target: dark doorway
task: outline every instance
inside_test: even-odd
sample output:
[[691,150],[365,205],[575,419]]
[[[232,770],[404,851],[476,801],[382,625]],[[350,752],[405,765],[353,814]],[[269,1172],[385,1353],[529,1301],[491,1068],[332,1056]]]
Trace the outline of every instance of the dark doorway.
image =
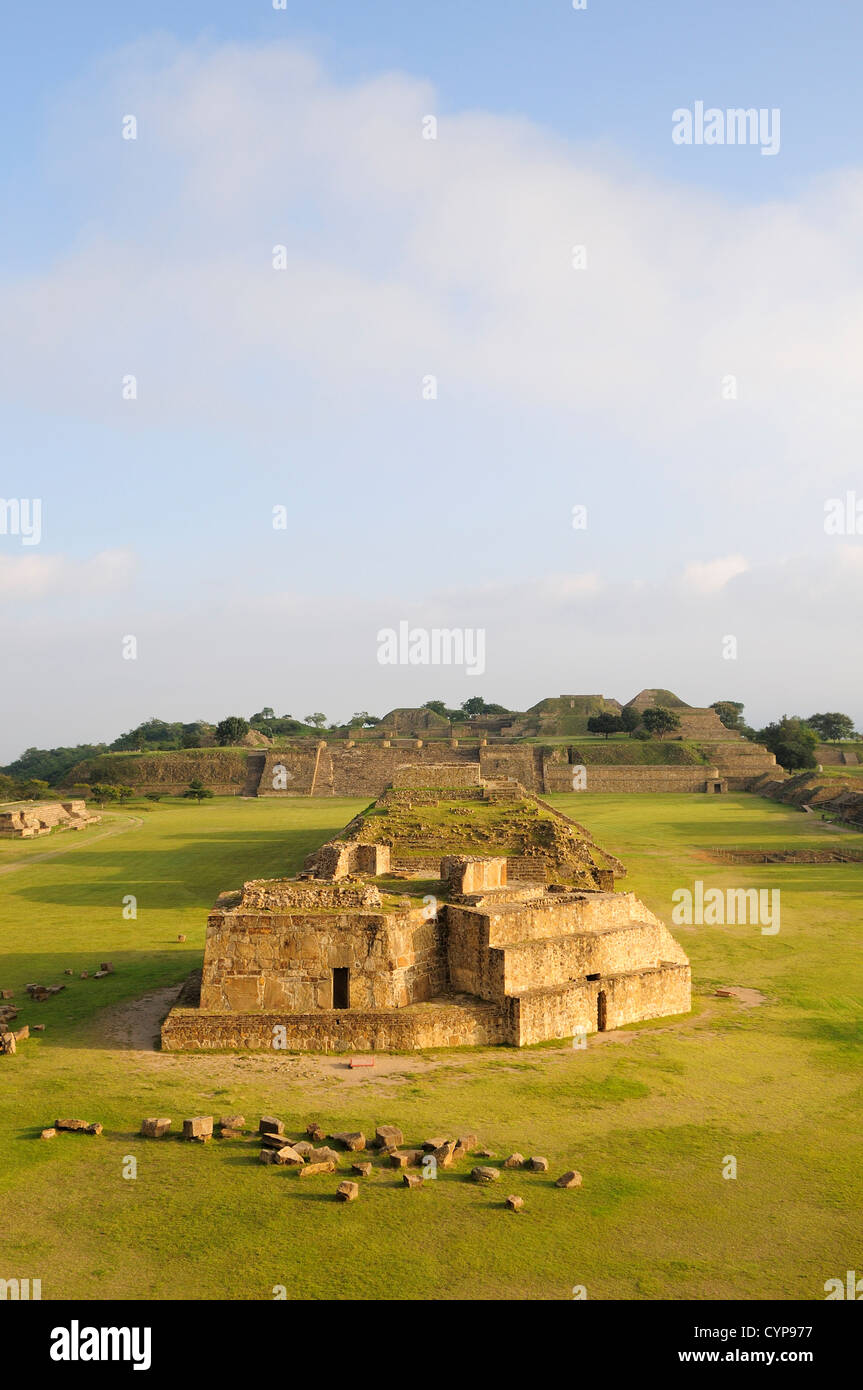
[[721,793],[722,789],[722,785],[720,781],[714,784],[714,793]]
[[349,978],[350,972],[348,968],[333,968],[333,1009],[347,1009],[349,1005]]
[[598,992],[597,1001],[597,1025],[598,1031],[605,1031],[607,1026],[607,999],[606,992],[602,990]]

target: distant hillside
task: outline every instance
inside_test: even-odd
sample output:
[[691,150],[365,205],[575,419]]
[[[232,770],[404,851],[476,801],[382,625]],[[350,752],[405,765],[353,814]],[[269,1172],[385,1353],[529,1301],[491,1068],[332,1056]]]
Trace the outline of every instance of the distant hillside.
[[207,788],[222,794],[240,794],[246,782],[246,767],[249,749],[207,748],[147,753],[111,753],[84,760],[75,765],[62,780],[61,787],[98,783],[125,784],[142,793],[178,794],[183,792],[192,780],[199,778]]

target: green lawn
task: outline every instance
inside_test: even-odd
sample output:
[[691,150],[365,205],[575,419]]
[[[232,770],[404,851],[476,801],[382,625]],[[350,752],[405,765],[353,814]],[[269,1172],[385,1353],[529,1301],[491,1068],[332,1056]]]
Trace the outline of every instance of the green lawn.
[[[28,844],[0,843],[0,987],[14,989],[22,1023],[46,1022],[47,1028],[0,1062],[0,1277],[41,1278],[43,1298],[269,1298],[280,1283],[292,1298],[569,1299],[573,1285],[585,1285],[590,1298],[824,1298],[824,1281],[860,1267],[860,978],[862,865],[724,865],[708,858],[710,847],[794,847],[863,841],[781,805],[751,796],[569,796],[549,797],[629,866],[628,886],[669,921],[672,891],[700,878],[710,886],[781,887],[782,930],[772,938],[749,926],[674,928],[693,961],[694,1015],[625,1029],[625,1042],[446,1052],[378,1061],[377,1069],[348,1072],[343,1059],[169,1054],[133,1049],[125,1035],[135,998],[181,979],[200,961],[207,912],[217,892],[254,877],[295,872],[305,855],[363,808],[363,800],[135,802],[84,833],[53,835]],[[379,1167],[350,1207],[333,1201],[333,1178],[308,1179],[257,1163],[257,1145],[232,1140],[201,1146],[137,1138],[143,1116],[234,1113],[279,1113],[295,1134],[315,1117],[331,1130],[397,1122],[411,1141],[472,1128],[501,1157],[512,1150],[549,1157],[549,1176],[515,1173],[482,1190],[449,1170],[419,1193],[403,1189],[395,1172]],[[41,1143],[38,1131],[64,1113],[105,1124],[101,1138],[66,1135]],[[768,1001],[750,1010],[711,993],[718,984],[754,986]],[[67,991],[40,1005],[30,1005],[23,984],[66,982]],[[572,1165],[585,1175],[580,1191],[559,1191],[550,1180]],[[110,958],[118,973],[102,981],[78,977]],[[526,1197],[522,1215],[502,1209],[508,1191]],[[137,919],[123,919],[123,898],[137,897]],[[720,1176],[727,1155],[737,1159],[737,1180]],[[137,1179],[122,1177],[129,1156],[137,1160]]]

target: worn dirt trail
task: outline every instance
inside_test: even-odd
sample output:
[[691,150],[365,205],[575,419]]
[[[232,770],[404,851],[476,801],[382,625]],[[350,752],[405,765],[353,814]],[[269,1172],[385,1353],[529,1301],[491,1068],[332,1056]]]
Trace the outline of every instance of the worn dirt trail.
[[22,860],[15,861],[0,866],[0,875],[73,852],[83,850],[102,839],[122,834],[135,829],[140,829],[144,823],[140,818],[130,816],[124,824],[114,826],[102,832],[83,842],[69,844],[64,847],[30,856]]

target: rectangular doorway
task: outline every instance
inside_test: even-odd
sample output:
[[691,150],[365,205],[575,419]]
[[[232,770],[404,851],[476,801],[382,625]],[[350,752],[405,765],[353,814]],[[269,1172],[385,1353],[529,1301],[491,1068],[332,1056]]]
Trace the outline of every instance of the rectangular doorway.
[[333,1009],[347,1009],[349,1005],[349,980],[350,972],[348,968],[333,968],[332,972],[333,980]]
[[597,1028],[599,1032],[606,1031],[607,1023],[607,998],[605,990],[599,990],[597,998]]

